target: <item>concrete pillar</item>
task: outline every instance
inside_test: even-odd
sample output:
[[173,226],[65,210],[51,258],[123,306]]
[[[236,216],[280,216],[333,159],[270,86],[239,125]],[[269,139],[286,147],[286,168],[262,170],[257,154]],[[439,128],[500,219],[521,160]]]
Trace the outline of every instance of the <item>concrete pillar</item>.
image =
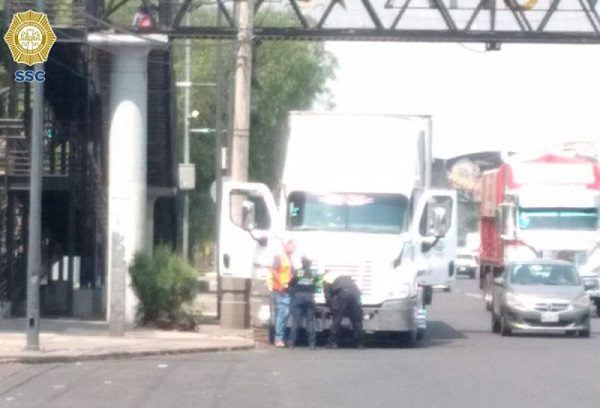
[[108,225],[107,260],[108,312],[109,330],[112,335],[124,335],[126,327],[132,326],[135,321],[137,300],[131,287],[131,280],[128,270],[136,252],[146,247],[147,174],[147,55],[152,48],[164,47],[168,45],[167,37],[162,35],[140,35],[93,33],[88,36],[88,43],[110,50],[112,55],[110,99],[110,111],[111,119],[108,140],[109,163],[108,176]]

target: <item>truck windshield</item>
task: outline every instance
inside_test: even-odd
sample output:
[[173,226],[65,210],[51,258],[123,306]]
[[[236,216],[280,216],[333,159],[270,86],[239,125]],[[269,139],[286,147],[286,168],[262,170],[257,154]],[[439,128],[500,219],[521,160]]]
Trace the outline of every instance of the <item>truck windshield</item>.
[[546,209],[542,209],[520,208],[518,220],[520,229],[525,230],[534,230],[538,229],[553,230],[596,230],[598,227],[598,209],[554,209],[550,208]]
[[343,193],[315,194],[303,192],[292,192],[288,198],[287,219],[288,229],[295,230],[311,230],[344,231],[379,233],[399,233],[407,230],[409,201],[406,196],[399,194],[377,194]]

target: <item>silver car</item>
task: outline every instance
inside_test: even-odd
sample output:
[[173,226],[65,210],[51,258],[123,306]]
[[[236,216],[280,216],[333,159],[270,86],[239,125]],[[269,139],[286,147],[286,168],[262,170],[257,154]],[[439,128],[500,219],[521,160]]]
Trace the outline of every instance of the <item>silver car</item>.
[[472,251],[465,248],[458,248],[455,264],[455,269],[457,274],[467,274],[472,279],[476,278],[479,267],[479,265],[476,259],[476,254]]
[[551,260],[535,260],[533,261],[508,263],[503,274],[494,280],[494,284],[492,304],[492,331],[506,336],[511,335],[514,330],[565,332],[586,337],[590,337],[590,299],[586,293],[585,288],[574,266],[568,262]]

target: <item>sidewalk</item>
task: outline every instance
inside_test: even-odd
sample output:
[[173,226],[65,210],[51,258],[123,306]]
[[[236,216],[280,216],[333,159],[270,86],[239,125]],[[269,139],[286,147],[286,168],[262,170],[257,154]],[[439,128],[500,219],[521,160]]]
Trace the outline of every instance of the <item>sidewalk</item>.
[[25,351],[26,342],[25,319],[0,319],[0,364],[10,362],[33,363],[62,362],[123,358],[157,355],[226,351],[253,349],[255,345],[251,330],[232,330],[222,329],[217,325],[200,325],[195,332],[166,331],[144,328],[128,331],[124,337],[114,337],[109,335],[107,322],[103,322],[57,319],[41,319],[40,351]]

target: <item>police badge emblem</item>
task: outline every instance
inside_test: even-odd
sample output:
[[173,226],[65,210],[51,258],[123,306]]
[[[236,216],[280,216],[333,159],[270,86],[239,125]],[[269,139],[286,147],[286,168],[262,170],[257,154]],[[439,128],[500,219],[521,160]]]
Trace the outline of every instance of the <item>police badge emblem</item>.
[[15,62],[25,64],[31,66],[37,63],[42,63],[47,60],[51,48],[56,41],[56,36],[51,27],[46,14],[29,10],[24,12],[15,14],[4,38],[9,48]]

